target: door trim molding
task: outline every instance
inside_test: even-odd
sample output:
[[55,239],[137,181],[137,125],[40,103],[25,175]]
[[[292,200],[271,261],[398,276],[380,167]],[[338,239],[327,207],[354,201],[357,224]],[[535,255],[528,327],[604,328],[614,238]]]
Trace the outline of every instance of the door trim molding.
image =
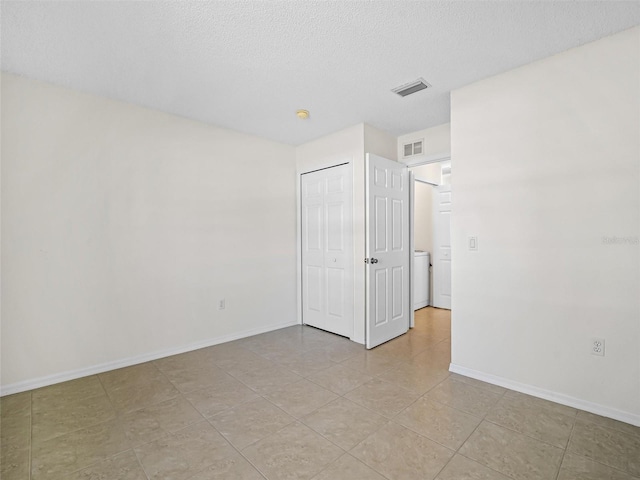
[[405,162],[399,162],[405,164],[408,168],[420,166],[428,164],[437,163],[447,161],[451,161],[451,152],[437,154],[415,159]]

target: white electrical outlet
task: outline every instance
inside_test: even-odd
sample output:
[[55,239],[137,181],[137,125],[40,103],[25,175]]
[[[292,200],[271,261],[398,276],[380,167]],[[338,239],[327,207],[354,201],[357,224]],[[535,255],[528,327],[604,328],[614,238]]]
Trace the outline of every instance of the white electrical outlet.
[[226,301],[224,298],[219,300],[218,309],[220,310],[224,310],[226,306]]
[[605,356],[605,340],[602,338],[592,338],[591,341],[591,354],[594,355],[601,356]]

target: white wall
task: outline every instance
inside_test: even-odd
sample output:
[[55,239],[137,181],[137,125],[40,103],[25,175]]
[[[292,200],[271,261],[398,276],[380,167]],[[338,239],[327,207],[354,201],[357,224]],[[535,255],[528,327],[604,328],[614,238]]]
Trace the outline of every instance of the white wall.
[[[637,241],[640,227],[640,27],[621,33],[460,89],[452,93],[453,241],[452,369],[640,425],[640,248]],[[591,337],[606,338],[606,357],[590,355]],[[478,235],[479,251],[466,250],[467,236]],[[604,237],[628,237],[628,243],[606,244]]]
[[367,124],[364,124],[364,143],[365,153],[371,153],[391,160],[398,161],[397,148],[398,139],[387,132],[378,129]]
[[[295,148],[118,102],[91,96],[11,75],[2,74],[2,380],[3,394],[112,367],[296,322],[295,301]],[[226,310],[218,311],[218,300],[226,297]]]

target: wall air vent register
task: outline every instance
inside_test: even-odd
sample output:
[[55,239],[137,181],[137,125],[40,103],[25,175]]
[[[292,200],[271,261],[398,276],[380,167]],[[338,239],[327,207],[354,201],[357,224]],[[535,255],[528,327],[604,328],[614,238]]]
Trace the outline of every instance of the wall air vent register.
[[423,139],[419,139],[421,140],[414,141],[403,145],[403,157],[405,158],[417,155],[421,155],[423,152]]

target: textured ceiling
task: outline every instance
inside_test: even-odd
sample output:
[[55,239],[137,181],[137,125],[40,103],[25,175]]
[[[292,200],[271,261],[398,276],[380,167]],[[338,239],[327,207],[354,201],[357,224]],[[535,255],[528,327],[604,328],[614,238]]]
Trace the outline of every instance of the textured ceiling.
[[[396,135],[410,132],[449,121],[449,93],[452,89],[640,24],[640,1],[336,1],[170,1],[166,2],[98,1],[1,2],[2,70],[167,112],[291,144],[298,144],[363,121]],[[422,76],[434,87],[402,99],[389,89],[411,81]],[[310,109],[311,120],[299,121],[294,115],[298,108]]]

